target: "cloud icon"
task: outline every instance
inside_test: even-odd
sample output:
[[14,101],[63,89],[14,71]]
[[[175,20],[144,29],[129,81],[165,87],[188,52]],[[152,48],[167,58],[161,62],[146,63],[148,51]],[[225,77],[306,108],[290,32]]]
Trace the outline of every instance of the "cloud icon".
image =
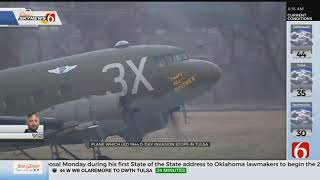
[[297,31],[295,31],[291,32],[291,41],[290,41],[292,45],[299,46],[311,46],[313,45],[312,40],[312,33],[307,31],[301,30]]

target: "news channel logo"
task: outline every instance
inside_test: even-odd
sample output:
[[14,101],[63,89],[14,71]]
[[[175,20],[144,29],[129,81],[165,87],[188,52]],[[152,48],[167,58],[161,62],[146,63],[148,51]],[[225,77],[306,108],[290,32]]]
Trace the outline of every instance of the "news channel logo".
[[298,159],[306,159],[310,157],[310,146],[309,142],[293,142],[292,145],[292,157]]
[[31,9],[21,8],[0,8],[0,27],[37,27],[40,25],[62,25],[61,21],[57,12],[58,11],[32,11]]
[[54,11],[50,12],[46,12],[40,13],[30,12],[26,11],[19,14],[19,16],[18,20],[21,21],[37,21],[41,24],[45,25],[51,23],[55,23],[57,18],[57,13]]

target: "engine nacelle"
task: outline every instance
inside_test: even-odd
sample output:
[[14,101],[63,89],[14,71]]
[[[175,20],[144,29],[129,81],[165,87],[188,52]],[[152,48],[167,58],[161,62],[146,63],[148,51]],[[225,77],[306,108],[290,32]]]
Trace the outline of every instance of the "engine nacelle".
[[99,121],[102,125],[106,126],[106,130],[108,129],[117,130],[123,128],[124,126],[122,115],[122,107],[119,103],[119,96],[113,95],[107,95],[103,96],[94,96],[64,103],[54,106],[44,110],[39,113],[41,117],[47,117],[54,118],[58,121],[61,121],[67,124],[74,122],[81,124],[87,122]]

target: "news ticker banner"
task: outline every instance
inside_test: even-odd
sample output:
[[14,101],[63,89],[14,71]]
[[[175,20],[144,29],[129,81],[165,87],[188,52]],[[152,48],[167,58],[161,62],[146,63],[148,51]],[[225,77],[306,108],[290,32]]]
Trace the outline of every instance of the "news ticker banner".
[[287,3],[287,20],[286,24],[287,34],[287,100],[287,159],[306,160],[306,159],[315,160],[320,160],[320,123],[319,118],[320,112],[319,108],[320,102],[319,90],[320,91],[319,81],[320,53],[319,55],[320,47],[319,41],[320,39],[320,23],[318,18],[314,12],[311,5],[304,2]]
[[61,21],[56,11],[32,11],[32,9],[22,8],[0,8],[0,27],[37,27],[41,25],[62,25]]
[[[228,179],[242,177],[246,177],[246,179],[252,179],[269,180],[270,178],[279,179],[305,179],[309,177],[317,177],[320,169],[320,161],[271,161],[266,160],[262,161],[249,161],[245,160],[239,161],[222,161],[200,160],[135,160],[131,161],[125,160],[121,161],[107,160],[109,161],[87,160],[79,161],[71,160],[66,161],[0,161],[0,179],[21,180],[71,180],[69,179],[85,180],[90,179],[101,180],[117,178],[126,180],[133,177],[139,177],[140,180],[153,178],[153,180],[166,178],[173,179],[200,178],[204,178],[211,177]],[[268,176],[264,176],[261,174],[268,174]]]

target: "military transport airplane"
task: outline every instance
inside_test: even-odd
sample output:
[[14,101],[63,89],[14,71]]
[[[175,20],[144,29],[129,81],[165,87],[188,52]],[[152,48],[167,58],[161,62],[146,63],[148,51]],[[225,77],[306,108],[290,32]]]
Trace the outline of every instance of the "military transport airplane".
[[[185,102],[199,95],[218,81],[221,75],[221,69],[212,62],[196,59],[190,59],[181,48],[167,45],[144,45],[132,46],[126,41],[120,41],[112,48],[90,52],[8,69],[0,71],[0,125],[25,124],[25,115],[31,112],[40,112],[41,122],[45,127],[44,134],[45,140],[41,142],[0,142],[0,151],[20,150],[26,155],[31,158],[23,149],[50,145],[51,158],[59,159],[59,147],[77,159],[77,157],[63,146],[67,144],[87,144],[91,141],[103,140],[112,135],[119,135],[129,142],[140,142],[147,133],[165,128],[173,112],[178,110]],[[94,159],[102,159],[107,157],[101,155],[99,148],[93,148]]]

